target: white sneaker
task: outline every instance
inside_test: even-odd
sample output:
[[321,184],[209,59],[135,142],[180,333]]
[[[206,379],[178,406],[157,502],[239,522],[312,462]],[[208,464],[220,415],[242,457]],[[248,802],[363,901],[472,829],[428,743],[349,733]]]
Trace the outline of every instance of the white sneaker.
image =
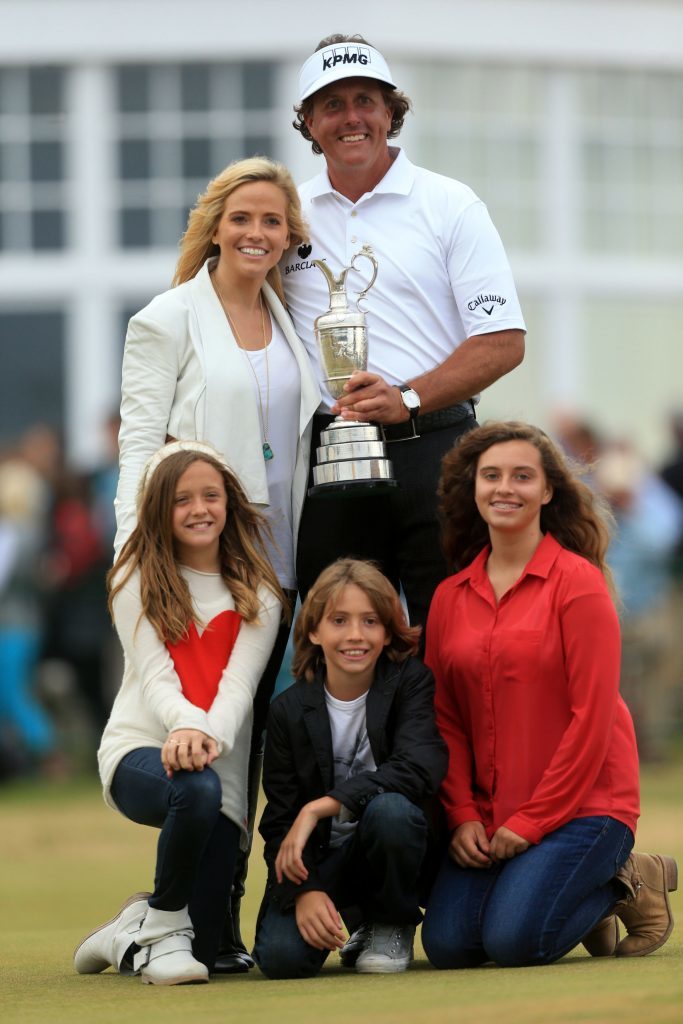
[[[148,900],[151,894],[147,892],[139,892],[130,897],[124,904],[116,916],[87,935],[74,951],[74,966],[79,974],[100,973],[110,966],[120,971],[123,958],[129,947],[134,942],[141,923],[148,910]],[[121,973],[131,973],[124,970]]]
[[172,985],[209,982],[209,973],[207,967],[192,956],[192,941],[195,933],[186,907],[178,911],[163,911],[153,908],[149,909],[135,941],[141,948],[134,958],[134,968],[140,971],[143,983],[168,986]]
[[413,943],[415,931],[415,925],[397,925],[373,923],[367,943],[356,961],[356,970],[361,973],[394,973],[406,970],[413,958]]

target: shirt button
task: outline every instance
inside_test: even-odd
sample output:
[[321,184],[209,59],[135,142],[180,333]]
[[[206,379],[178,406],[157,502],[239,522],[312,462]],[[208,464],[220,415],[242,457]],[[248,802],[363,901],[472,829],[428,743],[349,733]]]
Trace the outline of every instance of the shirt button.
[[357,215],[357,211],[353,210],[351,213],[351,217],[356,217]]
[[358,241],[357,236],[353,235],[355,236],[351,236],[351,242],[355,243]]

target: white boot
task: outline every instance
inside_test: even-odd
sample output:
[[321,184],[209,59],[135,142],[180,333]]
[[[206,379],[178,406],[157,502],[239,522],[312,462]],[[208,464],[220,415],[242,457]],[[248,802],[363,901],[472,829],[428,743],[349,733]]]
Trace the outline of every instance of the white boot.
[[74,966],[79,974],[99,973],[111,965],[125,975],[132,973],[129,967],[123,964],[123,959],[128,949],[136,939],[141,923],[148,911],[148,900],[151,894],[147,892],[139,892],[129,898],[115,917],[97,928],[84,938],[74,952]]
[[192,956],[192,941],[194,933],[188,911],[186,907],[178,911],[164,911],[150,907],[135,940],[141,950],[134,956],[134,968],[140,971],[143,983],[161,985],[169,985],[208,982],[208,968]]

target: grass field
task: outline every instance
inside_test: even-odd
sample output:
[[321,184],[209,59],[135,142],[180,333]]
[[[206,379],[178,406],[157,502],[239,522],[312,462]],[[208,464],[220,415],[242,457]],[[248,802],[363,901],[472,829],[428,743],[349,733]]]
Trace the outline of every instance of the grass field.
[[[112,973],[81,977],[74,973],[70,956],[77,941],[97,923],[109,918],[127,894],[149,886],[157,833],[131,824],[105,807],[94,782],[57,786],[14,786],[0,791],[0,1023],[60,1024],[188,1021],[289,1024],[321,1020],[328,1024],[371,1020],[376,1024],[392,1024],[396,1021],[528,1024],[539,1022],[638,1022],[642,1024],[683,1021],[683,893],[674,894],[672,906],[681,924],[667,944],[652,956],[640,959],[594,961],[580,949],[552,967],[506,970],[490,967],[458,972],[432,971],[420,950],[408,973],[391,977],[354,975],[331,962],[319,977],[310,981],[268,982],[255,970],[248,976],[217,978],[208,985],[163,990]],[[638,839],[639,849],[672,854],[683,864],[683,763],[648,768],[643,774],[643,812]],[[250,941],[265,874],[259,847],[253,854],[245,916],[245,938]]]

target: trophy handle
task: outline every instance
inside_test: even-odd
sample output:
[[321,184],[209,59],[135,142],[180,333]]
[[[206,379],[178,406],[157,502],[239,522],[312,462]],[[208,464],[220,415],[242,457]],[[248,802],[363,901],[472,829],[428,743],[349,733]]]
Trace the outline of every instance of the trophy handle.
[[362,312],[360,304],[365,298],[368,292],[373,285],[376,279],[378,270],[378,263],[375,257],[371,246],[365,245],[352,259],[349,269],[357,270],[355,263],[357,259],[363,257],[367,259],[372,263],[373,269],[372,277],[362,290],[358,294],[356,302],[356,307]]

